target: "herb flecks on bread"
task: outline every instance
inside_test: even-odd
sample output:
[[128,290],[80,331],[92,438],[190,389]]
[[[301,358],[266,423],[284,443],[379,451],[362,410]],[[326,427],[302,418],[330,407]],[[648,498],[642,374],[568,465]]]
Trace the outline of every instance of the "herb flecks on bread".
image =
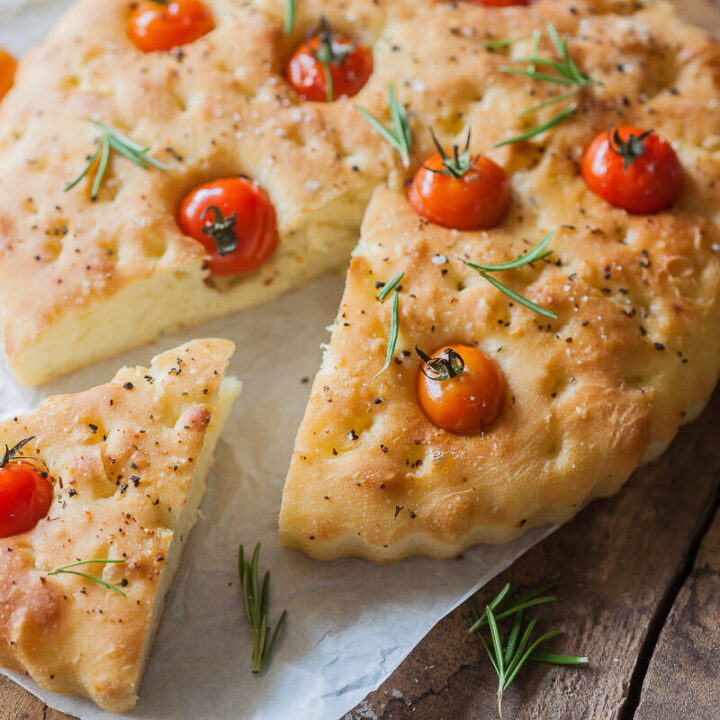
[[0,423],[0,437],[8,446],[32,436],[21,450],[26,463],[45,468],[52,481],[52,499],[46,516],[24,532],[0,539],[0,585],[5,589],[0,602],[0,665],[29,674],[36,683],[54,692],[86,695],[105,710],[125,711],[133,707],[162,609],[163,601],[198,511],[215,445],[240,384],[223,374],[235,346],[227,340],[196,340],[157,356],[149,367],[122,368],[111,382],[78,394],[51,397],[32,412]]

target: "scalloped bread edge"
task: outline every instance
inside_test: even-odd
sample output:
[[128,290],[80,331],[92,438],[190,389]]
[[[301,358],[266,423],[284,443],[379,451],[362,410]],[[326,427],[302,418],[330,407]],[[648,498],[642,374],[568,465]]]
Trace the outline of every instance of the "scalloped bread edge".
[[[298,542],[292,534],[281,532],[281,546],[302,551],[317,560],[329,561],[348,557],[373,558],[373,562],[381,564],[392,563],[413,555],[422,555],[438,559],[446,559],[455,557],[475,545],[500,545],[513,541],[530,529],[550,525],[560,525],[570,520],[592,500],[611,497],[617,493],[636,470],[624,476],[614,476],[596,484],[581,506],[546,508],[532,516],[522,528],[507,528],[484,526],[464,537],[460,543],[440,547],[437,542],[422,534],[408,535],[393,544],[383,557],[377,557],[377,547],[357,537],[343,537],[314,546],[311,553],[306,545]],[[639,468],[657,460],[667,450],[676,435],[664,440],[650,444]],[[686,409],[682,425],[690,423],[701,415],[710,399],[692,401]]]

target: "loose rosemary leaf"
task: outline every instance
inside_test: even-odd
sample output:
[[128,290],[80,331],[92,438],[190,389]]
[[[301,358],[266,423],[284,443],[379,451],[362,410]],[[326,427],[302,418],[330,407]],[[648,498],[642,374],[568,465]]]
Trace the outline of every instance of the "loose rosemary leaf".
[[392,361],[394,355],[399,333],[399,292],[395,292],[392,305],[391,324],[390,336],[389,336],[385,362],[381,370],[374,376],[377,377],[388,369]]
[[412,148],[412,134],[406,109],[397,99],[393,84],[390,84],[388,92],[389,96],[389,103],[393,124],[392,129],[386,127],[366,110],[360,106],[356,107],[377,133],[400,154],[404,167],[409,167]]
[[497,148],[510,144],[518,143],[536,136],[562,123],[565,119],[573,114],[577,111],[577,106],[574,102],[570,107],[556,115],[545,123],[538,126],[518,135],[497,143],[492,147]]
[[58,567],[48,571],[47,575],[70,574],[82,577],[86,579],[101,585],[115,592],[124,597],[127,595],[118,587],[100,578],[78,571],[71,569],[77,567],[92,564],[122,564],[126,561],[123,559],[89,559],[75,562]]
[[290,34],[293,32],[295,20],[296,12],[296,0],[286,0],[285,11],[285,17],[284,30],[285,34]]
[[125,157],[146,171],[149,165],[163,171],[168,171],[169,167],[147,155],[150,147],[143,147],[115,129],[97,120],[93,120],[93,124],[97,127],[100,132],[97,142],[98,146],[95,152],[89,156],[88,161],[83,171],[72,181],[65,186],[64,191],[68,192],[79,184],[88,174],[100,158],[91,192],[91,201],[96,201],[109,164],[110,151],[112,150]]
[[514,260],[505,263],[497,264],[483,264],[465,263],[474,269],[489,272],[505,271],[519,268],[544,258],[553,253],[552,250],[544,251],[554,236],[555,231],[549,231],[543,238],[531,251],[524,255],[520,256]]
[[553,252],[545,249],[554,235],[554,231],[551,231],[528,253],[508,262],[499,264],[480,264],[462,260],[464,264],[478,272],[486,280],[517,303],[543,316],[554,319],[558,317],[555,313],[531,301],[510,288],[489,273],[516,269],[545,258]]
[[392,291],[400,282],[403,278],[405,274],[404,272],[401,272],[383,287],[377,295],[377,300],[383,301],[387,298]]
[[[479,614],[475,598],[471,598],[470,605],[472,619],[470,631],[477,635],[485,651],[498,678],[497,693],[498,714],[502,719],[502,700],[504,694],[528,660],[560,665],[579,665],[588,663],[588,658],[560,654],[539,652],[536,648],[549,640],[562,634],[561,630],[547,632],[534,639],[533,634],[537,623],[536,619],[531,619],[523,630],[523,610],[532,605],[556,600],[554,596],[547,596],[543,594],[555,584],[551,583],[531,591],[516,599],[519,588],[507,583],[493,601],[487,605],[483,614]],[[504,616],[512,615],[513,622],[505,644],[498,622]],[[490,638],[488,643],[482,631],[482,626],[487,626]]]
[[266,572],[261,587],[259,580],[259,559],[261,544],[257,543],[250,562],[245,560],[244,549],[240,544],[238,551],[238,570],[242,595],[244,612],[250,629],[253,643],[252,660],[252,669],[254,673],[258,673],[262,670],[273,650],[280,631],[287,617],[287,611],[283,610],[272,634],[268,622],[268,610],[270,573]]

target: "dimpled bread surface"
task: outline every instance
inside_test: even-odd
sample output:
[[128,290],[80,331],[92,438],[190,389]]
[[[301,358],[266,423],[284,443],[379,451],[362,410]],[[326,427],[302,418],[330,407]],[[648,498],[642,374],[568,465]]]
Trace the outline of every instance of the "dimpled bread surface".
[[[21,382],[34,385],[180,328],[264,301],[347,262],[372,191],[383,181],[400,188],[403,178],[399,158],[358,112],[357,104],[389,123],[387,85],[393,82],[400,100],[410,106],[418,158],[433,149],[426,128],[431,124],[442,141],[450,144],[471,123],[475,129],[475,148],[484,149],[524,127],[517,114],[530,100],[525,79],[497,72],[508,51],[488,51],[485,40],[520,37],[549,20],[570,36],[573,53],[605,83],[587,94],[597,120],[613,117],[624,94],[636,105],[643,92],[658,105],[681,107],[709,100],[714,74],[695,79],[686,97],[668,95],[677,75],[712,51],[699,33],[674,21],[667,7],[624,2],[541,0],[532,6],[501,9],[431,0],[305,0],[298,2],[295,29],[290,36],[283,34],[285,0],[207,0],[217,23],[214,31],[174,52],[142,53],[128,39],[125,26],[136,3],[126,0],[80,0],[39,47],[22,60],[15,87],[0,106],[0,250],[2,337],[9,364]],[[208,279],[203,245],[181,233],[175,215],[183,196],[200,183],[240,173],[250,176],[266,189],[277,210],[281,244],[275,256],[256,273],[231,280]],[[358,96],[327,103],[304,102],[284,79],[284,63],[323,13],[334,28],[372,47],[375,70]],[[67,194],[63,188],[82,171],[98,134],[90,119],[99,119],[130,136],[170,170],[144,170],[114,152],[98,201],[90,200],[91,175]],[[538,161],[534,144],[495,153],[496,159],[511,172]],[[702,114],[690,129],[699,139],[712,118]],[[647,22],[678,31],[649,32]],[[511,52],[528,54],[528,43],[517,43]]]
[[[30,531],[0,540],[0,665],[28,674],[36,683],[53,692],[86,695],[105,710],[120,712],[134,707],[142,674],[162,612],[163,598],[170,586],[183,547],[196,520],[214,448],[240,384],[223,374],[235,346],[227,340],[196,340],[157,356],[149,367],[122,368],[111,382],[78,394],[51,397],[32,412],[0,423],[0,438],[10,446],[33,435],[22,451],[48,470],[55,486],[49,514]],[[75,568],[122,589],[124,597],[99,583],[71,574],[47,575],[51,569],[86,559],[116,559],[124,563],[87,565]]]
[[[533,526],[569,519],[589,498],[614,494],[637,466],[660,455],[682,424],[697,416],[714,389],[720,365],[720,234],[717,227],[720,190],[720,50],[702,31],[676,20],[668,6],[656,3],[542,2],[498,15],[492,27],[499,37],[527,36],[549,18],[567,38],[570,53],[583,71],[601,83],[580,96],[578,112],[552,131],[521,144],[489,150],[510,131],[519,132],[517,113],[546,98],[547,84],[501,73],[497,67],[508,59],[479,49],[485,15],[466,5],[438,4],[432,11],[447,54],[456,54],[459,66],[474,65],[478,73],[466,92],[461,121],[474,127],[473,150],[488,153],[511,174],[513,201],[506,221],[491,231],[457,233],[419,219],[401,190],[378,188],[365,215],[361,240],[351,262],[344,296],[299,434],[283,497],[280,526],[283,543],[321,559],[358,556],[381,562],[421,553],[436,557],[454,556],[475,543],[505,543]],[[584,148],[613,123],[653,128],[674,145],[684,169],[686,187],[672,210],[651,216],[633,216],[590,193],[578,171]],[[426,419],[416,398],[417,345],[429,354],[450,343],[477,345],[498,363],[506,381],[505,405],[497,421],[483,434],[464,438],[437,428]],[[557,321],[542,317],[512,301],[460,260],[501,264],[526,252],[553,230],[552,255],[525,268],[495,275],[515,290],[559,315]],[[404,271],[399,294],[399,335],[391,366],[381,374],[390,335],[392,303],[377,301],[378,283],[386,283]],[[402,84],[403,99],[416,100]]]

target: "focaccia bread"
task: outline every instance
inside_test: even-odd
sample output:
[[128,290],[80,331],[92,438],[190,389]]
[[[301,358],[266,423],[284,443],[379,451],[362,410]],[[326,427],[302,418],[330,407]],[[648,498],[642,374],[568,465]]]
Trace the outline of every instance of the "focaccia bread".
[[[432,125],[441,141],[450,142],[471,123],[479,149],[518,131],[524,121],[516,116],[528,98],[523,78],[497,73],[508,52],[528,53],[527,42],[506,49],[488,48],[485,41],[519,37],[551,20],[561,32],[578,36],[572,47],[605,84],[592,88],[593,114],[625,94],[634,104],[642,96],[681,107],[688,99],[668,96],[676,75],[704,46],[700,34],[677,22],[667,6],[616,0],[540,0],[530,6],[497,10],[468,2],[447,3],[434,0],[301,0],[292,34],[283,34],[284,0],[207,0],[217,23],[214,31],[174,52],[141,53],[126,35],[127,20],[136,4],[131,0],[79,0],[45,41],[22,61],[15,87],[0,106],[0,304],[3,344],[10,366],[23,383],[37,384],[175,329],[262,302],[344,263],[357,239],[361,219],[373,190],[386,179],[397,188],[402,182],[400,159],[360,114],[358,105],[388,123],[388,84],[393,82],[400,101],[410,106],[418,157],[432,148],[426,127]],[[203,246],[180,232],[175,216],[185,193],[205,181],[243,173],[265,187],[277,211],[281,247],[258,272],[231,280],[208,279]],[[358,95],[331,103],[303,102],[284,77],[286,59],[323,14],[334,28],[371,47],[375,70]],[[169,170],[143,170],[114,152],[97,202],[90,201],[91,176],[67,194],[63,189],[83,168],[98,136],[90,119],[98,119],[129,135]],[[497,153],[509,169],[537,160],[517,150]],[[694,132],[702,134],[702,117]]]
[[[21,62],[16,85],[0,107],[0,274],[15,279],[0,286],[4,349],[10,366],[22,383],[34,385],[167,332],[267,300],[345,262],[357,239],[362,214],[373,188],[386,177],[396,161],[354,107],[354,100],[376,112],[385,105],[390,56],[387,40],[376,48],[376,67],[386,67],[357,98],[326,105],[302,102],[283,78],[283,62],[322,14],[362,42],[377,43],[386,29],[386,15],[394,6],[401,11],[406,3],[355,2],[306,0],[299,4],[294,35],[283,35],[284,0],[253,2],[207,0],[218,25],[210,34],[173,52],[142,53],[126,35],[128,17],[137,4],[131,0],[80,0],[45,40]],[[277,210],[281,244],[274,257],[260,271],[242,278],[206,283],[204,247],[181,232],[175,217],[184,195],[202,182],[239,174],[250,176],[266,189]],[[90,200],[91,178],[70,193],[62,190],[83,168],[98,132],[89,119],[99,119],[151,148],[148,153],[170,169],[145,171],[114,153],[97,203]]]
[[[513,202],[505,222],[490,231],[460,232],[442,228],[420,219],[403,192],[383,187],[376,192],[364,220],[361,240],[350,265],[344,297],[299,433],[283,497],[280,526],[283,543],[323,560],[352,555],[385,562],[418,553],[447,558],[476,543],[503,543],[536,525],[568,520],[589,499],[615,493],[635,468],[663,452],[681,425],[697,416],[711,394],[720,370],[720,153],[720,51],[705,34],[672,18],[665,7],[652,3],[570,3],[541,1],[517,14],[513,37],[530,34],[533,20],[554,11],[553,21],[568,36],[568,47],[583,71],[604,83],[587,92],[577,113],[549,132],[522,143],[491,150],[522,109],[544,98],[531,95],[539,84],[499,74],[491,57],[477,82],[480,101],[469,106],[462,120],[473,126],[473,151],[488,153],[510,173]],[[676,148],[685,176],[684,191],[673,209],[653,215],[631,215],[590,192],[579,172],[584,150],[598,133],[617,123],[653,128]],[[422,413],[415,387],[419,371],[415,345],[427,352],[455,343],[478,347],[496,362],[506,382],[504,404],[496,422],[482,434],[462,437],[438,428]],[[506,297],[461,260],[497,265],[521,256],[552,230],[552,255],[501,277],[515,291],[558,315],[557,321],[540,316]],[[390,340],[392,303],[377,300],[378,288],[402,272],[397,342],[391,366],[379,375]],[[469,29],[471,10],[460,4],[442,9]],[[615,15],[601,14],[611,6],[624,11]]]
[[[414,554],[449,557],[476,543],[504,543],[534,526],[568,520],[589,498],[614,494],[634,469],[662,453],[681,424],[699,415],[716,382],[720,365],[720,234],[708,220],[685,210],[653,222],[603,210],[581,190],[569,159],[548,156],[531,182],[541,205],[553,191],[541,181],[556,176],[568,193],[568,203],[543,212],[543,226],[572,225],[554,237],[554,258],[511,274],[511,285],[560,315],[550,322],[517,305],[455,259],[458,254],[500,263],[517,255],[526,233],[536,235],[529,223],[489,233],[459,234],[420,222],[402,193],[378,189],[366,216],[361,243],[351,263],[344,298],[299,432],[283,496],[280,526],[282,542],[323,560],[355,555],[382,562]],[[424,415],[416,396],[417,358],[414,345],[429,350],[456,342],[478,346],[498,363],[507,384],[501,416],[486,433],[468,438],[436,428]],[[399,303],[399,335],[393,362],[385,373],[375,378],[384,363],[391,320],[390,303],[376,300],[376,281],[388,280],[404,270]]]
[[[46,471],[54,484],[50,512],[31,531],[0,540],[0,666],[28,673],[37,684],[54,692],[86,695],[106,711],[125,711],[133,707],[168,590],[184,545],[197,517],[214,448],[240,386],[236,380],[223,375],[235,346],[227,340],[196,340],[155,357],[149,367],[122,368],[111,382],[76,395],[53,396],[33,411],[0,424],[0,441],[9,446],[33,436],[22,452]],[[52,569],[91,559],[115,559],[124,563],[90,564],[73,568],[120,588],[125,596],[97,582],[70,573],[48,574]]]

